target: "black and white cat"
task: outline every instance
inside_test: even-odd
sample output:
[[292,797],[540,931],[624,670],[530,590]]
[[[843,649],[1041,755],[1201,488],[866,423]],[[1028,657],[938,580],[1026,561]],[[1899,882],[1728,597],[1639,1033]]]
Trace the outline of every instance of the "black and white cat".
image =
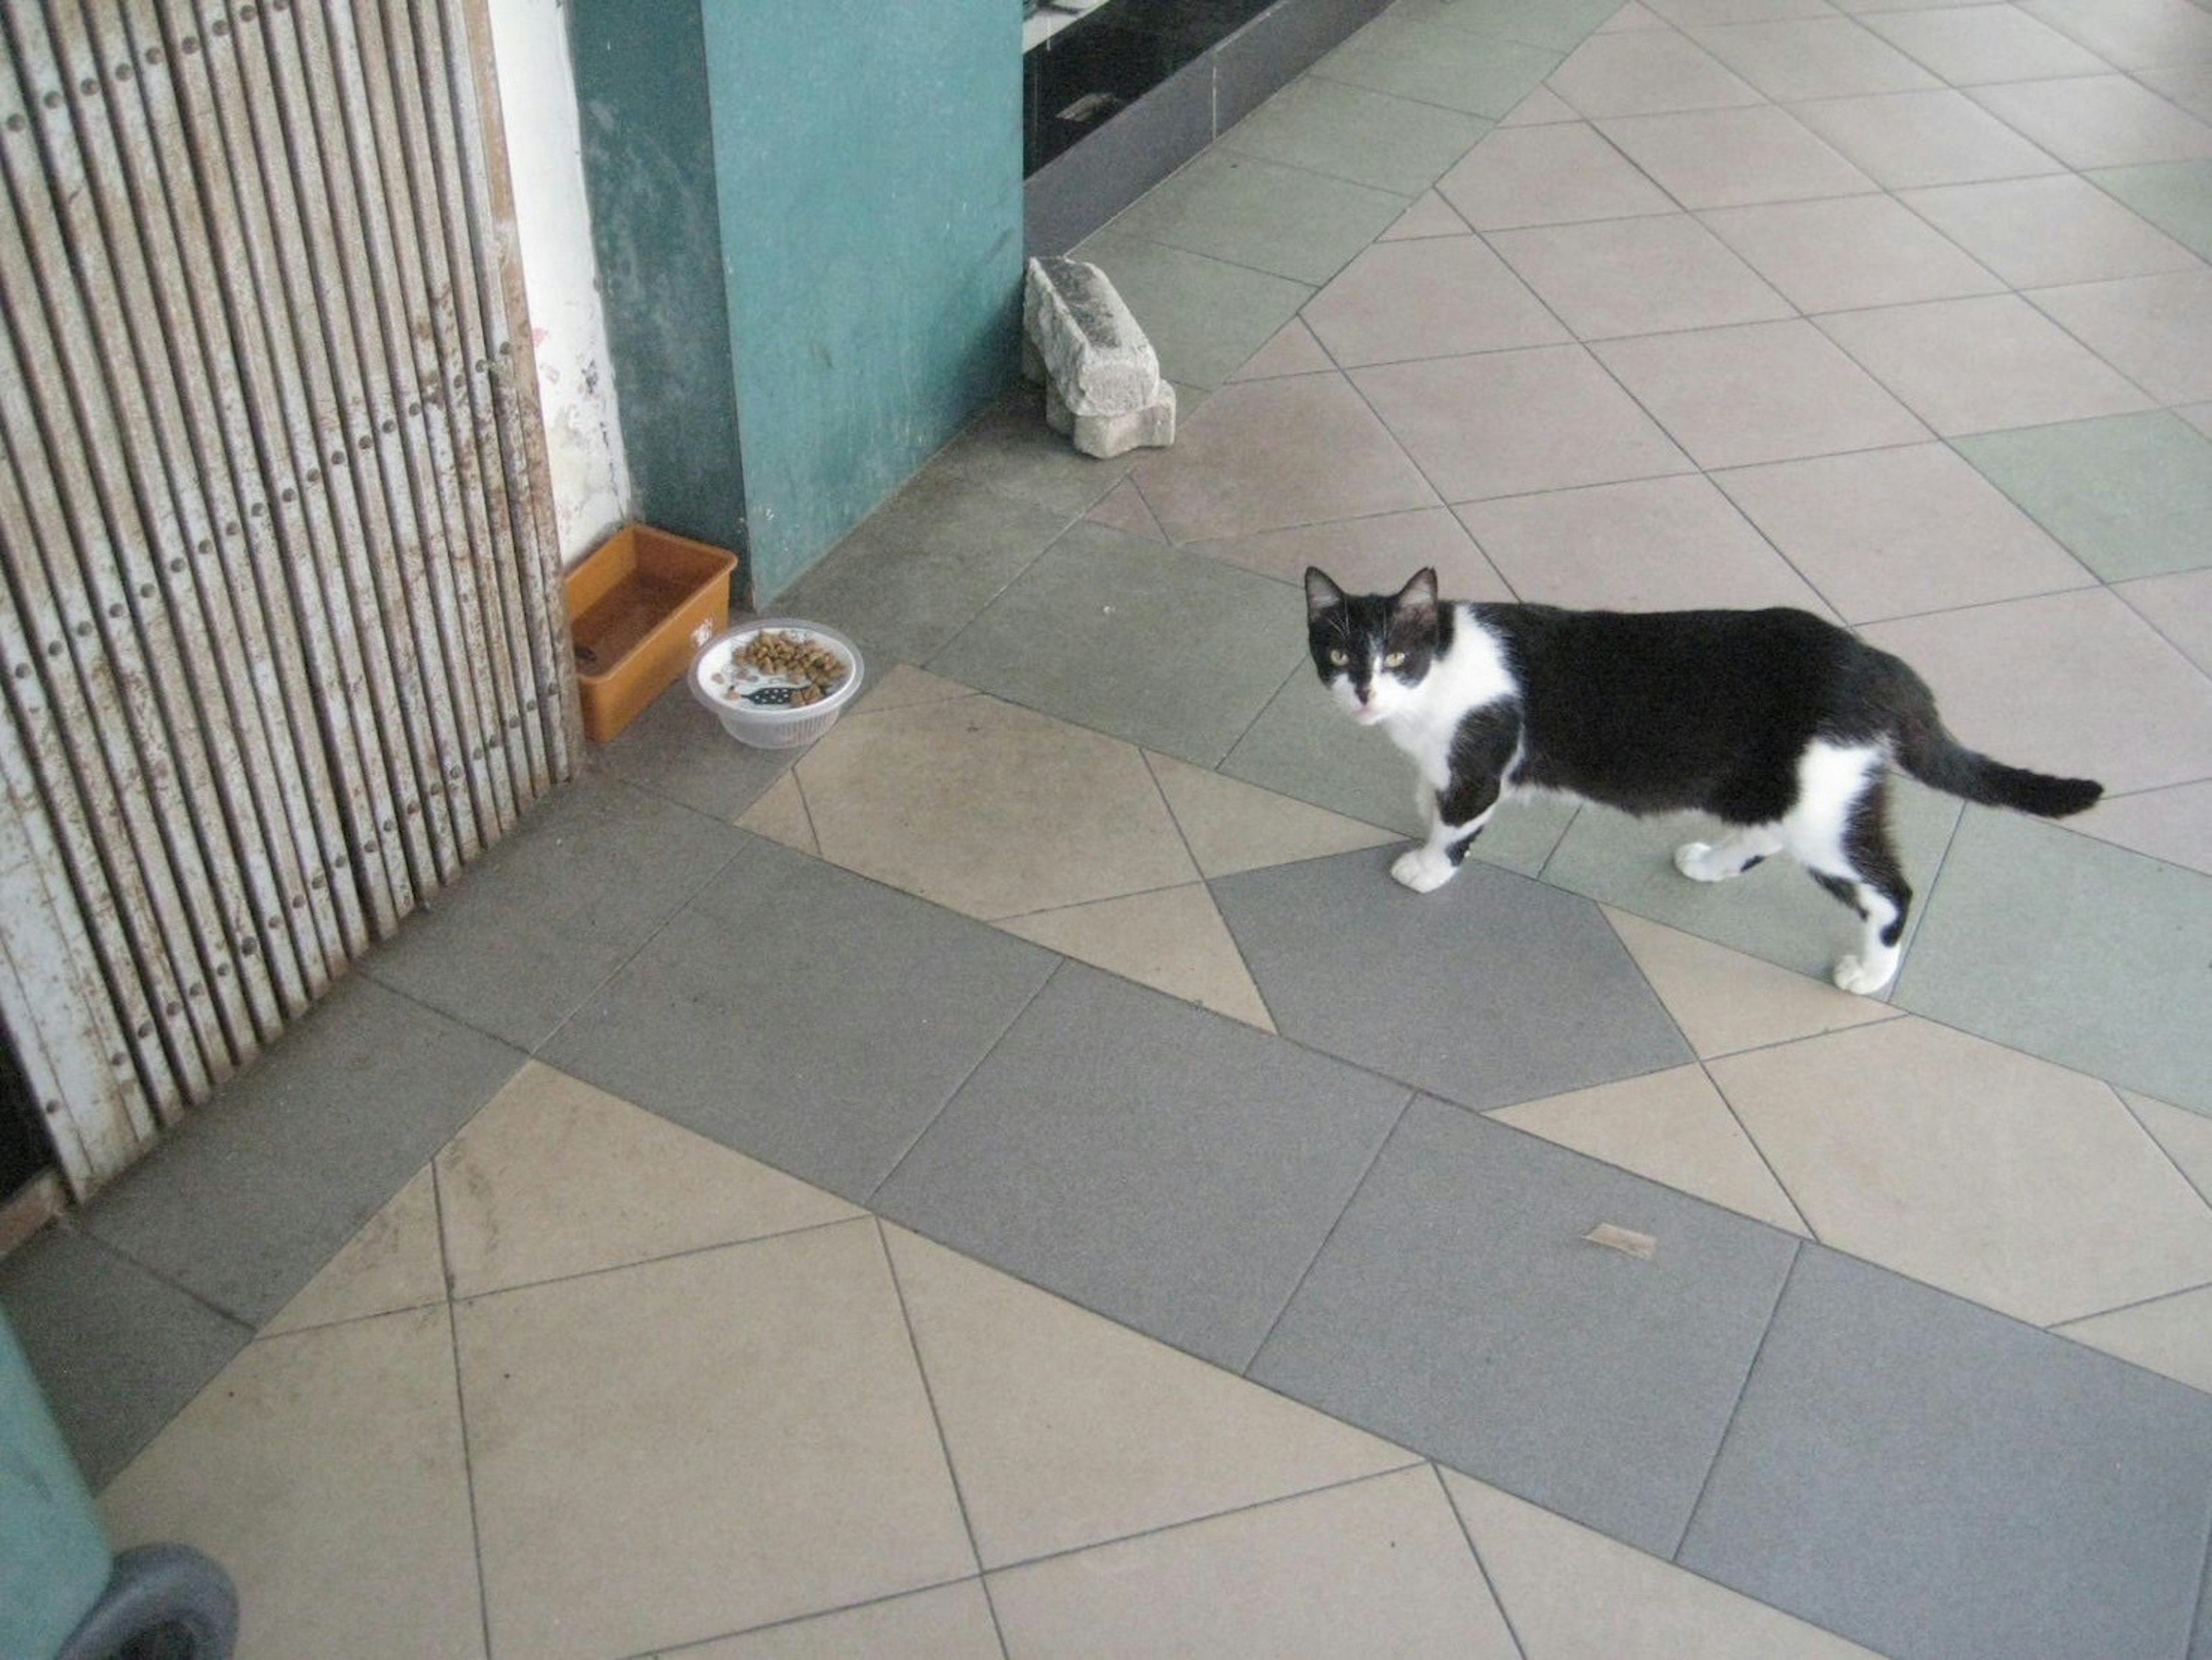
[[1393,877],[1419,892],[1448,882],[1502,799],[1558,791],[1640,815],[1697,809],[1731,826],[1723,841],[1682,844],[1674,862],[1694,880],[1720,882],[1785,850],[1864,921],[1863,946],[1835,964],[1834,982],[1856,994],[1877,992],[1895,973],[1911,893],[1887,828],[1889,768],[1966,800],[2055,818],[2081,812],[2100,799],[2100,784],[2011,768],[1959,744],[1943,727],[1929,687],[1906,664],[1809,613],[1789,609],[1637,613],[1573,611],[1535,605],[1440,602],[1434,570],[1422,569],[1396,595],[1347,595],[1317,568],[1306,572],[1310,654],[1322,679],[1353,720],[1381,729],[1416,762],[1431,826],[1425,842],[1396,859]]

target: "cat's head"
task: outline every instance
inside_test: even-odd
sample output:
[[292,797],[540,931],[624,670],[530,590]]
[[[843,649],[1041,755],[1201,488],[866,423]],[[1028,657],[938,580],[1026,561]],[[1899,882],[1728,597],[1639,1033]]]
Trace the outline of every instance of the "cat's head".
[[1434,569],[1419,570],[1395,595],[1346,593],[1320,569],[1310,567],[1304,579],[1309,607],[1309,644],[1316,671],[1340,705],[1361,724],[1374,724],[1406,708],[1445,643],[1446,623],[1439,604]]

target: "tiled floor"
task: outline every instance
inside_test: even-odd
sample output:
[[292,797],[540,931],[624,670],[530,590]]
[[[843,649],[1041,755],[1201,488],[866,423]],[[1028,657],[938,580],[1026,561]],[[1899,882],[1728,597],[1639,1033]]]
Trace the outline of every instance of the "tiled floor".
[[[730,1660],[807,1655],[2057,1657],[2212,1657],[2212,13],[2188,0],[1406,0],[1091,242],[1183,389],[1178,444],[1106,463],[1074,457],[1010,395],[786,600],[860,637],[875,669],[866,700],[804,756],[742,751],[675,692],[140,1171],[0,1269],[4,1297],[121,1539],[185,1537],[223,1560],[244,1588],[246,1656]],[[1304,663],[1297,579],[1309,561],[1371,587],[1435,563],[1454,595],[1619,606],[1799,604],[1912,657],[1968,739],[2024,763],[2104,777],[2113,798],[2062,826],[1901,791],[1900,837],[1923,904],[1893,996],[1856,1000],[1820,979],[1852,919],[1778,864],[1717,891],[1672,872],[1680,827],[1558,806],[1516,810],[1452,887],[1418,899],[1388,881],[1389,846],[1419,824],[1395,751],[1335,715]]]

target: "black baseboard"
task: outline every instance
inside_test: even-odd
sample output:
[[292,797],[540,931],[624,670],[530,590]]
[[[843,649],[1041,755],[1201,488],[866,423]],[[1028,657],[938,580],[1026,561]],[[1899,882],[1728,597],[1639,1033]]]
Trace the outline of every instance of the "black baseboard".
[[[1026,249],[1030,255],[1063,253],[1177,168],[1385,8],[1389,0],[1278,0],[1257,8],[1254,0],[1117,0],[1114,1],[1032,51],[1025,65],[1029,171],[1024,189]],[[1087,109],[1108,110],[1091,125],[1079,119]]]

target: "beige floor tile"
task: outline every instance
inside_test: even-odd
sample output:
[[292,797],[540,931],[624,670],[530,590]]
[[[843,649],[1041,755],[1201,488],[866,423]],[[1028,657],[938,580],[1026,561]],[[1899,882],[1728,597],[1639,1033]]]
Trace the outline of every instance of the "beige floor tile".
[[2177,405],[2212,397],[2212,273],[2201,269],[2035,291],[2033,303],[2158,399]]
[[1355,372],[1355,381],[1447,502],[1690,471],[1692,465],[1582,346],[1558,346],[1389,365]]
[[847,717],[799,764],[798,769],[824,859],[970,915],[992,920],[1188,883],[1197,873],[1137,748],[1028,710],[981,696]]
[[1847,621],[1855,623],[2095,585],[2095,578],[2058,543],[1947,445],[1920,444],[1723,471],[1713,479]]
[[1567,340],[1569,333],[1482,239],[1469,236],[1378,243],[1358,256],[1305,306],[1304,318],[1334,359],[1347,367],[1553,344]]
[[1865,25],[1954,86],[2108,72],[2109,66],[2101,59],[2047,26],[2008,5],[1976,5],[1916,12],[1869,15]]
[[239,1660],[295,1660],[305,1655],[397,1660],[483,1656],[483,1619],[447,1310],[443,1304],[260,1340],[246,1347],[106,1488],[100,1505],[116,1547],[173,1540],[204,1549],[232,1575],[242,1603]]
[[2212,1210],[2186,1183],[2105,1084],[1964,1034],[1910,1018],[1710,1062],[1710,1072],[1821,1242],[2041,1326],[2072,1319],[2212,1280]]
[[1516,1650],[1433,1472],[1422,1467],[989,1576],[1010,1660],[1085,1660],[1091,1656],[1199,1660],[1370,1660],[1379,1655],[1457,1660],[1515,1660]]
[[2015,288],[2041,288],[2194,269],[2198,262],[2192,252],[2087,180],[2070,174],[1935,187],[1903,193],[1902,202]]
[[1458,600],[1509,600],[1514,596],[1449,508],[1438,507],[1188,544],[1192,551],[1201,551],[1288,582],[1301,583],[1308,566],[1322,567],[1347,592],[1396,592],[1420,569],[1431,566],[1437,571],[1441,593]]
[[1506,261],[1580,338],[1595,339],[1768,319],[1795,315],[1794,307],[1725,245],[1689,215],[1677,213],[1601,222],[1534,227],[1492,233],[1489,239]]
[[459,1303],[456,1319],[491,1640],[499,1660],[592,1660],[665,1647],[974,1575],[976,1566],[874,1221],[866,1219]]
[[2106,798],[2088,812],[2069,822],[2086,834],[2175,865],[2212,873],[2212,781]]
[[1000,1566],[1125,1537],[1415,1464],[1413,1455],[902,1230],[885,1230],[921,1362],[984,1566]]
[[1978,103],[2071,167],[2083,169],[2212,155],[2212,128],[2124,76],[2106,75],[1979,87],[1968,94]]
[[851,1219],[862,1213],[853,1206],[534,1061],[467,1125],[435,1160],[453,1294],[463,1298]]
[[1817,325],[1941,435],[1950,436],[2141,410],[2152,406],[2150,399],[2090,350],[2017,296],[2006,295],[1942,301],[1825,316]]
[[1277,1029],[1205,885],[1195,884],[1001,920],[999,926],[1023,939],[1271,1032]]
[[2153,788],[2212,776],[2212,684],[2120,600],[2102,590],[2085,590],[1867,626],[1865,638],[1910,661],[1936,690],[1948,726],[1962,740],[2016,765],[2101,780],[2115,794]]
[[1592,350],[1702,466],[1719,468],[1911,442],[1929,435],[1920,422],[1811,324],[1791,320],[1692,333],[1602,343]]
[[2212,1286],[2206,1286],[2058,1327],[2060,1332],[2085,1344],[2204,1391],[2212,1392]]
[[1643,611],[1722,606],[1789,605],[1829,616],[1829,607],[1707,479],[1690,477],[1640,481],[1467,504],[1457,512],[1486,554],[1522,599],[1565,606]]
[[659,1660],[1000,1660],[1003,1653],[988,1598],[980,1579],[972,1579],[665,1653]]
[[2161,634],[2207,673],[2212,673],[2212,569],[2127,581],[2114,585],[2114,590]]
[[1825,981],[1800,974],[1661,924],[1608,908],[1605,913],[1697,1054],[1708,1058],[1892,1018],[1898,1012],[1882,1001],[1846,994]]
[[1939,90],[1809,101],[1792,106],[1797,118],[1882,185],[1896,189],[2057,173],[2064,170],[2058,161],[1958,91]]
[[[1499,121],[1500,127],[1513,127],[1575,121],[1580,119],[1579,113],[1547,87],[1540,86],[1532,91]],[[1632,3],[1624,10],[1636,10]]]
[[1085,516],[1086,520],[1153,542],[1164,543],[1168,538],[1133,482],[1126,479],[1111,489]]
[[1491,1112],[1491,1117],[1792,1233],[1808,1232],[1796,1210],[1701,1067],[1690,1066]]
[[1871,1651],[1489,1486],[1447,1469],[1443,1480],[1528,1660],[1850,1660]]
[[1147,754],[1154,773],[1202,874],[1207,879],[1364,848],[1386,845],[1402,839],[1395,834],[1164,756]]
[[434,1180],[427,1165],[365,1225],[263,1330],[266,1335],[443,1303],[446,1284]]
[[1304,321],[1294,317],[1228,379],[1232,382],[1328,372],[1336,367]]
[[1586,118],[1622,116],[1758,103],[1760,94],[1688,39],[1670,29],[1632,38],[1637,32],[1600,32],[1578,46],[1547,79],[1551,89]]
[[1522,226],[1672,213],[1676,205],[1591,126],[1571,117],[1564,124],[1502,128],[1487,135],[1438,182],[1437,190],[1474,228],[1486,231]]
[[1779,106],[1761,104],[1752,107],[1639,116],[1600,122],[1601,130],[1684,207],[1698,210],[1870,192],[1877,185],[1839,152]]
[[2201,1195],[2212,1203],[2212,1118],[2124,1089],[2119,1091],[2125,1104]]
[[819,856],[819,848],[801,789],[794,775],[787,772],[735,820],[739,828],[813,856]]
[[1200,418],[1182,426],[1173,449],[1148,456],[1132,474],[1164,530],[1179,543],[1432,505],[1435,496],[1366,404],[1340,376],[1332,374],[1237,383],[1212,394]]
[[1433,189],[1425,192],[1407,211],[1376,240],[1382,242],[1467,234],[1469,228],[1443,198]]
[[1790,100],[1871,94],[1935,88],[1937,79],[1876,34],[1850,21],[1832,16],[1753,21],[1697,28],[1692,38],[1771,99]]
[[906,664],[889,665],[854,707],[854,712],[879,713],[976,695],[969,688]]
[[1701,216],[1709,228],[1802,311],[1811,313],[1998,292],[2005,285],[1946,238],[1887,196],[1856,196],[1712,210]]
[[2186,0],[2022,0],[2021,9],[2044,21],[2119,68],[2131,70],[2212,60],[2212,19]]

